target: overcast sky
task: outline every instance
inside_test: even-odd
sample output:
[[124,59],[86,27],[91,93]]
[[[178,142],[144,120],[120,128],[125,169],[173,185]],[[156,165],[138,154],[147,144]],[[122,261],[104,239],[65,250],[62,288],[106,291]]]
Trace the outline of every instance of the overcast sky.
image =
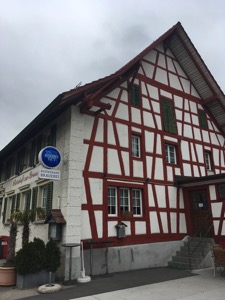
[[73,88],[82,81],[82,85],[110,74],[116,71],[179,21],[182,25],[205,62],[215,79],[225,93],[225,0],[219,0],[95,0],[0,0],[0,150],[4,147],[52,101],[61,93]]

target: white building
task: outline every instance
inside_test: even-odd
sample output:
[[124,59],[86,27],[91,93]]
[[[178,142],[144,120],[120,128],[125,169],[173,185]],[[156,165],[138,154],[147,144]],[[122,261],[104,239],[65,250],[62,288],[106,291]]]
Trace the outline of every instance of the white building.
[[[208,231],[217,243],[225,242],[224,202],[225,198],[225,96],[218,85],[181,25],[177,23],[136,57],[114,74],[61,94],[44,110],[13,140],[0,153],[1,170],[0,189],[1,216],[0,229],[1,235],[7,235],[9,227],[7,221],[14,208],[20,209],[42,207],[48,212],[52,209],[60,209],[67,224],[62,224],[62,235],[58,245],[83,242],[85,250],[85,269],[94,274],[165,265],[181,240],[186,236],[203,235]],[[55,146],[62,154],[62,162],[57,168],[61,173],[61,180],[55,181],[39,178],[39,170],[44,168],[38,163],[38,152],[47,145]],[[38,220],[31,225],[31,238],[38,237],[48,241],[48,224]],[[72,277],[76,278],[80,273],[80,248],[76,246],[73,250],[73,262]],[[61,275],[68,279],[69,250],[62,246],[62,262]],[[124,238],[120,236],[123,232],[117,231],[117,225],[126,224]],[[18,238],[17,249],[21,246]]]

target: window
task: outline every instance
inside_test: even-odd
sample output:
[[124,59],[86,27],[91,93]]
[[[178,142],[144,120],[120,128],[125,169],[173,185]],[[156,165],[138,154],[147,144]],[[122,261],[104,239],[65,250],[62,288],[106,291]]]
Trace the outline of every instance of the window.
[[16,175],[19,175],[23,170],[25,166],[25,158],[26,152],[25,154],[26,149],[24,148],[18,152],[16,162],[16,171],[15,169]]
[[108,188],[108,214],[111,215],[116,215],[117,211],[116,210],[116,188]]
[[[142,216],[142,190],[140,189],[133,189],[121,187],[109,187],[108,190],[108,215],[115,216],[127,216],[131,214],[131,215],[136,216]],[[119,209],[116,208],[118,207]]]
[[167,145],[169,144],[165,145],[165,152],[166,158],[166,162],[171,164],[175,164],[177,163],[176,156],[176,147],[173,145]]
[[141,215],[142,213],[142,207],[141,190],[139,189],[134,189],[132,190],[133,204],[133,213],[134,217],[136,215]]
[[225,184],[222,184],[218,186],[219,194],[219,198],[223,198],[224,200],[225,196]]
[[22,194],[23,198],[23,211],[29,211],[30,209],[31,194],[31,190],[29,190],[27,191]]
[[208,129],[208,126],[206,114],[204,110],[198,110],[199,118],[199,124],[202,129]]
[[43,147],[44,146],[43,141],[43,136],[41,135],[39,135],[32,141],[29,156],[29,165],[30,167],[34,167],[38,162],[39,161],[38,157],[39,153]]
[[47,144],[48,146],[52,146],[55,147],[56,145],[56,125],[53,125],[50,130],[50,133],[47,137]]
[[124,188],[120,188],[120,211],[129,211],[129,190]]
[[39,204],[38,206],[43,208],[45,210],[46,214],[51,210],[52,206],[52,201],[53,187],[53,183],[51,182],[46,185],[45,185],[40,188],[40,195]]
[[210,153],[208,152],[203,153],[205,154],[205,160],[206,168],[209,172],[210,171],[212,170],[211,157]]
[[162,99],[161,102],[162,110],[162,114],[164,129],[167,133],[168,132],[176,134],[177,132],[175,117],[175,113],[174,106],[173,102],[172,102],[168,100]]
[[140,157],[140,137],[136,136],[133,135],[132,138],[132,157]]
[[132,84],[130,87],[130,101],[131,105],[135,106],[140,107],[140,87],[138,85]]

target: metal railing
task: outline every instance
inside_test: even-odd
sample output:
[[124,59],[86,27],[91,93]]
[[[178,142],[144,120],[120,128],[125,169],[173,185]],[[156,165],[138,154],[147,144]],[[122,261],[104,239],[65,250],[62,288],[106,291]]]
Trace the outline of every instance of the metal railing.
[[[200,229],[188,242],[188,251],[189,263],[189,267],[191,271],[192,268],[192,263],[191,259],[193,254],[199,247],[203,240],[203,239],[207,237],[213,226],[213,222],[202,236],[202,231],[203,225]],[[191,248],[191,244],[196,237],[200,237],[200,240],[199,241],[193,250],[191,252],[190,246]]]

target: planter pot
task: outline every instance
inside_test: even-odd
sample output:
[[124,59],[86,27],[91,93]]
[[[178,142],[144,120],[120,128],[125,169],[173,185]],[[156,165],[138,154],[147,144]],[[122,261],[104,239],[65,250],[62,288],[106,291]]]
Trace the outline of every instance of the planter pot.
[[16,272],[14,267],[0,267],[0,286],[12,286],[16,285]]
[[[27,289],[36,287],[41,285],[46,284],[49,282],[49,272],[48,272],[44,270],[41,271],[36,273],[32,273],[24,275],[18,274],[17,272],[17,277],[16,284],[17,288],[22,289]],[[54,273],[52,277],[52,282],[54,282]]]

